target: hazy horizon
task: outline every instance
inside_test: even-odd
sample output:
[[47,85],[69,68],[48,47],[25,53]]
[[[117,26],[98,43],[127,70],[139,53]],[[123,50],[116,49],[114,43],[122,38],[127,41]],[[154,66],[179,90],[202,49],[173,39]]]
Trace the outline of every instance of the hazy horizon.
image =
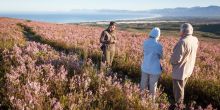
[[74,1],[70,0],[61,0],[63,1],[57,0],[8,0],[6,1],[0,1],[0,12],[6,12],[4,13],[11,12],[69,12],[72,10],[120,10],[139,11],[143,11],[155,9],[174,8],[182,7],[186,8],[195,7],[201,7],[216,6],[220,6],[220,1],[218,0],[206,0],[201,1],[199,0],[187,1],[175,0],[177,1],[169,0],[164,1],[158,0],[153,0],[155,1],[147,0],[138,0],[134,1],[122,0],[118,1],[114,0],[110,1],[104,0],[95,0],[91,1],[87,0]]
[[16,13],[14,14],[18,13],[22,13],[26,14],[24,13],[30,14],[28,13],[37,14],[45,14],[43,13],[48,14],[58,13],[63,14],[61,13],[65,14],[65,13],[67,14],[73,12],[81,11],[82,12],[87,12],[85,11],[90,12],[105,11],[132,11],[130,12],[134,11],[132,12],[138,11],[136,12],[141,11],[139,12],[144,11],[148,12],[147,11],[155,10],[170,9],[183,8],[187,8],[202,7],[206,7],[215,6],[220,7],[220,6],[216,5],[210,5],[208,6],[199,6],[187,7],[183,7],[167,8],[159,8],[155,9],[141,10],[134,10],[118,9],[106,9],[108,8],[104,9],[73,9],[66,11],[29,11],[31,10],[25,11],[1,11],[0,9],[0,13]]

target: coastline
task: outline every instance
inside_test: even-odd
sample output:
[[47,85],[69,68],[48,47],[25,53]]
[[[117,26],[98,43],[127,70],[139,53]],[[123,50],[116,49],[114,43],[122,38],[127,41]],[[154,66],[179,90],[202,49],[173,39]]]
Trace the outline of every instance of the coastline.
[[71,23],[60,23],[63,24],[75,24],[88,25],[92,24],[103,25],[109,24],[110,21],[114,21],[118,24],[141,24],[146,23],[150,24],[159,23],[179,23],[186,22],[186,20],[180,20],[172,19],[174,20],[167,19],[163,19],[163,17],[151,17],[149,18],[132,19],[125,19],[121,20],[123,19],[119,20],[107,20],[95,21],[87,22]]
[[[165,20],[161,21],[157,20],[125,20],[123,21],[116,21],[118,25],[119,24],[132,24],[147,23],[151,24],[156,23],[166,23],[170,22],[175,23],[184,22],[186,21],[171,21]],[[107,24],[110,22],[108,21],[102,21],[98,22],[94,22],[97,24]]]
[[[165,17],[161,16],[163,17],[153,17],[149,18],[131,19],[117,20],[113,20],[111,21],[115,21],[118,24],[148,24],[165,23],[178,23],[189,22],[195,25],[213,24],[220,24],[220,19],[218,18],[214,18],[198,17],[191,17],[187,18],[183,17]],[[71,23],[62,23],[65,24],[72,24],[89,25],[93,24],[100,25],[104,25],[108,24],[111,20],[100,20],[98,21],[85,22]]]

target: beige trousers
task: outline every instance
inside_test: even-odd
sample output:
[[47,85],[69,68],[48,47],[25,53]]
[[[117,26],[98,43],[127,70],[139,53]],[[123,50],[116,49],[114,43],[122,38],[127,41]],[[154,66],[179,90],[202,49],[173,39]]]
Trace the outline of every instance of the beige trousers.
[[161,75],[155,75],[149,74],[142,72],[140,86],[142,91],[143,90],[149,90],[149,91],[152,96],[153,100],[155,100],[156,96],[157,86],[158,80],[160,76]]
[[173,79],[173,90],[174,98],[176,103],[183,103],[184,101],[184,90],[186,83],[188,79],[188,78],[183,79],[185,80],[179,80]]

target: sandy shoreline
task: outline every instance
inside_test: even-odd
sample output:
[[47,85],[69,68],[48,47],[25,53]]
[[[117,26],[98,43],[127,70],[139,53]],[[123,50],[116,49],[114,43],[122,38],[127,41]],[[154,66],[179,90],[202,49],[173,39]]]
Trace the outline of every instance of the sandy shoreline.
[[[174,23],[187,22],[183,20],[116,20],[115,22],[118,24],[142,24],[147,23],[151,24],[156,23]],[[104,25],[102,24],[106,25],[104,24],[109,24],[110,21],[98,21],[94,22],[86,22],[76,23],[78,24],[82,24],[83,26],[83,24],[87,25],[88,24],[93,24]],[[73,23],[66,23],[69,24],[75,24]]]
[[[137,20],[135,21],[116,21],[118,25],[119,24],[133,24],[146,23],[166,23],[171,22],[175,23],[182,22],[186,22],[184,21],[164,21],[166,20],[162,21],[155,20],[155,21],[141,20]],[[95,24],[109,24],[109,21],[101,21],[99,22],[95,22]]]

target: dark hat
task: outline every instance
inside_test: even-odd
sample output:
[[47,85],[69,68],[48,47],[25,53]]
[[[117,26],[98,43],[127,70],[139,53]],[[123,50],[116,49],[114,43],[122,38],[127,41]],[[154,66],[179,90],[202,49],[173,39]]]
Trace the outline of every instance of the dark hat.
[[112,21],[111,21],[109,25],[110,26],[112,26],[116,24],[116,22]]

